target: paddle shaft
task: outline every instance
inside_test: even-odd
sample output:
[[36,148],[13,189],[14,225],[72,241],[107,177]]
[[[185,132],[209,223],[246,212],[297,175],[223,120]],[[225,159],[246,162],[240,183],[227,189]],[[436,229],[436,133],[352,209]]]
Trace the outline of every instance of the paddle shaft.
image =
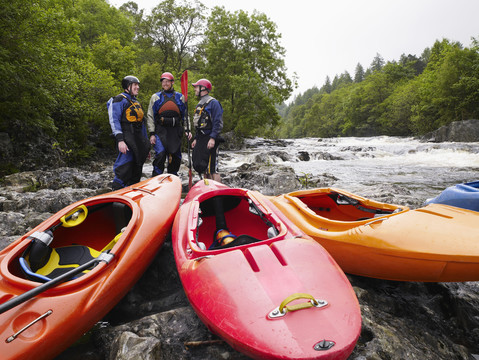
[[[186,69],[181,76],[181,89],[182,93],[185,98],[186,112],[185,116],[187,132],[189,135],[190,131],[190,125],[188,115],[188,73]],[[192,166],[191,162],[190,147],[189,140],[187,137],[188,162],[189,174],[188,172],[189,178],[189,182],[188,186],[190,190],[192,186]]]
[[0,314],[1,314],[23,303],[41,293],[47,290],[64,281],[69,279],[75,275],[81,273],[81,272],[94,266],[101,261],[104,261],[104,259],[95,258],[86,263],[75,268],[64,274],[28,291],[11,299],[8,301],[0,305]]

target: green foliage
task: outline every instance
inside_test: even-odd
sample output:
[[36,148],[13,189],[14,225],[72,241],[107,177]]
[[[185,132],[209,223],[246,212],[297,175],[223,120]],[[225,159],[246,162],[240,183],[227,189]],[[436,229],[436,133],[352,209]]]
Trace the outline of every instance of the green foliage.
[[110,71],[115,78],[119,79],[132,72],[136,64],[136,55],[131,45],[129,46],[122,46],[118,39],[112,39],[105,33],[97,38],[97,39],[92,45],[92,61],[96,68]]
[[153,56],[150,61],[154,58],[156,62],[162,63],[162,68],[157,69],[162,72],[165,71],[181,73],[184,69],[189,67],[194,62],[198,47],[201,40],[205,18],[205,6],[197,0],[192,1],[180,0],[165,0],[160,3],[152,10],[152,14],[145,19],[140,26],[139,36],[139,40],[143,47],[147,44],[154,48],[152,52]]
[[[82,27],[78,20],[72,16],[79,13],[69,0],[41,0],[32,4],[19,0],[12,0],[1,7],[3,21],[2,30],[3,35],[0,41],[0,69],[3,75],[4,85],[0,91],[0,110],[2,114],[0,121],[0,130],[8,133],[14,145],[15,154],[19,157],[24,157],[25,145],[33,141],[39,142],[40,133],[46,143],[49,138],[55,138],[60,152],[66,155],[66,161],[74,161],[92,154],[95,149],[88,141],[91,131],[90,125],[99,123],[98,113],[105,114],[105,102],[112,90],[112,78],[109,71],[99,70],[93,63],[89,49],[82,46],[80,38]],[[74,2],[79,5],[84,2]]]
[[282,102],[288,98],[292,90],[293,84],[291,80],[287,78],[283,57],[285,51],[279,43],[280,36],[276,31],[276,25],[267,18],[264,14],[256,12],[250,15],[243,11],[229,12],[222,8],[215,6],[209,20],[209,26],[205,33],[204,49],[207,66],[205,70],[205,75],[214,85],[214,94],[221,102],[225,111],[225,131],[232,130],[239,134],[246,135],[262,134],[273,129],[280,119],[274,105]]
[[298,177],[298,179],[300,183],[302,188],[306,189],[309,188],[310,185],[312,185],[311,181],[312,175],[313,174],[309,173],[302,172],[302,175]]
[[369,67],[364,73],[359,63],[356,69],[355,80],[353,84],[347,73],[335,77],[332,83],[327,79],[320,91],[321,96],[316,96],[305,102],[294,102],[287,108],[282,110],[285,115],[276,133],[284,137],[318,136],[322,137],[390,135],[407,136],[423,134],[454,121],[479,117],[479,51],[477,39],[473,39],[471,48],[464,48],[459,44],[443,39],[424,51],[420,58],[412,55],[402,55],[399,62],[385,62],[378,53]]
[[111,6],[105,0],[77,0],[73,1],[68,1],[71,7],[67,14],[79,24],[79,35],[83,46],[90,46],[97,41],[99,37],[105,34],[111,39],[117,39],[123,47],[130,44],[134,36],[133,19],[127,16],[117,9]]

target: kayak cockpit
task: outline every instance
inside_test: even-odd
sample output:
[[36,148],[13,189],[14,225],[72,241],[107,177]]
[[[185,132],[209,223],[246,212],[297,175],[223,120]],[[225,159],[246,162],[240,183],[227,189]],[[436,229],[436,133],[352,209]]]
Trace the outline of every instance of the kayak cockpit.
[[218,195],[207,198],[200,198],[198,212],[198,223],[197,221],[194,243],[202,250],[212,250],[225,249],[258,242],[271,239],[279,235],[282,229],[279,221],[269,213],[263,210],[249,197],[245,194],[229,195]]
[[38,282],[47,282],[64,275],[88,263],[93,265],[71,276],[69,280],[78,278],[89,272],[92,268],[98,264],[102,254],[109,253],[118,242],[130,221],[132,214],[132,207],[122,202],[110,201],[108,202],[81,205],[60,218],[60,221],[43,231],[36,231],[27,238],[31,241],[20,255],[11,261],[9,268],[12,274],[18,277]]
[[315,189],[315,191],[300,191],[284,195],[284,198],[299,208],[305,213],[323,218],[329,221],[347,222],[366,221],[376,217],[389,215],[410,209],[408,207],[397,205],[382,203],[367,199],[355,195],[327,188],[329,189]]

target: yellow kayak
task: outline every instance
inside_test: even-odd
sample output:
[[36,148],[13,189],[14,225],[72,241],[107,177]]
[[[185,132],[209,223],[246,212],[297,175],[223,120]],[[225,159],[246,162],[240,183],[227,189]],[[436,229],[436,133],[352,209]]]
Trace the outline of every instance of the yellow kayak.
[[381,203],[335,188],[319,188],[315,189],[297,191],[270,198],[273,203],[302,230],[316,240],[329,252],[344,271],[351,274],[382,279],[404,281],[455,282],[479,280],[479,213],[443,204],[432,204],[413,210],[405,206]]

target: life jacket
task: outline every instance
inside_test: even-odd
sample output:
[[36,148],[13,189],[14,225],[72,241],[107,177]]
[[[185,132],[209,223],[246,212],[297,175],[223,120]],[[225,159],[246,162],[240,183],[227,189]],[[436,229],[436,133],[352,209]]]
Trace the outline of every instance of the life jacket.
[[123,114],[124,119],[129,122],[132,123],[138,123],[142,122],[144,115],[144,113],[142,107],[139,102],[135,100],[134,102],[123,94],[120,95],[122,96],[130,102],[130,107],[126,108]]
[[172,127],[181,125],[181,119],[180,110],[175,100],[175,96],[174,92],[172,97],[167,97],[163,91],[163,101],[158,110],[157,115],[157,119],[158,125]]
[[213,126],[210,114],[205,110],[206,107],[214,98],[208,95],[202,98],[196,107],[195,112],[193,118],[193,123],[196,128],[202,130],[210,130]]

